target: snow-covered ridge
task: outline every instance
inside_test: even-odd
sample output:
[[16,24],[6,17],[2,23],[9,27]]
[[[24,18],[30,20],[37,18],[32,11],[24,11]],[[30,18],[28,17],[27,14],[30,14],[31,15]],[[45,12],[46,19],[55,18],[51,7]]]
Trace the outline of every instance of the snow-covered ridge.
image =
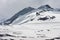
[[47,12],[38,13],[40,12],[34,12],[28,15],[24,18],[24,20],[17,24],[31,23],[48,23],[46,22],[50,23],[48,22],[53,23],[58,22],[59,24],[60,20],[59,18],[60,16],[59,12],[58,14],[55,12],[49,11],[45,11]]
[[[6,20],[1,23],[0,24],[7,25],[13,24],[11,25],[15,24],[19,24],[23,23],[23,22],[24,20],[27,20],[26,22],[24,22],[24,24],[25,23],[29,21],[30,20],[33,20],[34,19],[36,20],[36,19],[37,18],[39,17],[39,15],[37,16],[36,15],[36,13],[40,14],[40,15],[41,18],[41,14],[45,16],[46,15],[47,15],[47,13],[50,15],[52,15],[48,13],[50,10],[51,12],[49,13],[54,12],[52,13],[58,12],[60,12],[60,9],[56,9],[51,7],[48,5],[44,5],[40,6],[40,7],[36,9],[31,7],[26,8],[16,14],[12,17]],[[54,15],[53,13],[53,17],[56,17]],[[29,10],[31,11],[26,11]],[[58,14],[60,13],[56,13]],[[27,19],[29,19],[28,21]],[[24,14],[24,12],[25,12],[25,13]],[[35,17],[36,17],[36,18],[34,18]],[[52,17],[50,17],[50,18],[51,18]],[[48,18],[47,17],[47,19],[48,19]],[[44,14],[44,13],[45,13],[45,14]],[[32,18],[32,19],[31,19],[31,18]]]

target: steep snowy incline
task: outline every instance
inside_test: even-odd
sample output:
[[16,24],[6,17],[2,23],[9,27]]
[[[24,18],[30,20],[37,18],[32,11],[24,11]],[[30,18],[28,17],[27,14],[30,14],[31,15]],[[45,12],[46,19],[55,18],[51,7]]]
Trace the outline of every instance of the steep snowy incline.
[[[33,11],[22,16],[22,17],[18,17],[18,19],[11,24],[23,24],[23,23],[26,23],[26,22],[31,21],[32,22],[33,20],[35,20],[34,22],[36,22],[36,18],[38,20],[39,23],[40,20],[38,18],[42,19],[40,17],[42,17],[41,15],[50,17],[49,16],[53,16],[49,18],[46,18],[46,19],[50,19],[51,18],[54,19],[55,17],[54,15],[56,15],[57,14],[58,15],[60,13],[60,9],[55,9],[49,6],[49,5],[43,5],[39,7],[39,8],[32,11]],[[45,21],[41,21],[41,22],[45,22]],[[59,20],[59,19],[56,19]],[[59,18],[57,17],[57,18]],[[19,19],[21,19],[19,20]],[[37,15],[38,15],[38,16]],[[40,16],[39,16],[40,15]]]
[[30,7],[26,7],[28,8],[25,8],[20,11],[14,15],[10,18],[2,22],[4,25],[8,25],[12,23],[18,18],[24,15],[24,14],[28,14],[26,13],[33,11],[31,10],[35,10],[35,8]]
[[[37,15],[37,12],[32,13],[26,16],[25,19],[20,23],[27,23],[25,22],[31,23],[39,23],[52,22],[60,22],[60,18],[59,20],[60,14],[55,12],[49,11],[45,12],[39,13]],[[29,21],[30,22],[28,22],[28,21]]]
[[55,12],[47,11],[48,12],[38,13],[41,15],[36,15],[36,13],[32,13],[32,14],[26,16],[25,20],[24,20],[18,24],[20,24],[20,26],[29,28],[34,29],[41,29],[45,28],[43,29],[52,28],[60,28],[59,25],[60,27],[60,17],[59,19],[60,15],[60,14]]

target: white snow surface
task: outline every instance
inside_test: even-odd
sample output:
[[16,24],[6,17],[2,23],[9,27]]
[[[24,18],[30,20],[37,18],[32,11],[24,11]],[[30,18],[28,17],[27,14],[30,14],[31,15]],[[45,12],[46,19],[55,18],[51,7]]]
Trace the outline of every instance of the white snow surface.
[[[26,16],[22,22],[20,22],[16,25],[4,25],[0,26],[0,34],[8,34],[6,33],[13,35],[17,37],[0,37],[3,39],[8,39],[9,40],[11,38],[16,40],[20,40],[18,39],[23,40],[42,40],[51,39],[56,37],[60,37],[60,12],[56,12],[48,11],[47,12],[43,12],[39,14],[41,15],[36,16],[36,12],[30,14]],[[39,21],[36,19],[45,17],[46,16],[50,19],[43,21],[44,20],[39,20]],[[53,16],[57,17],[53,19],[51,19],[49,18]],[[23,36],[27,37],[25,38],[20,38]],[[32,22],[31,19],[34,19]],[[18,26],[18,24],[19,24],[19,25]]]

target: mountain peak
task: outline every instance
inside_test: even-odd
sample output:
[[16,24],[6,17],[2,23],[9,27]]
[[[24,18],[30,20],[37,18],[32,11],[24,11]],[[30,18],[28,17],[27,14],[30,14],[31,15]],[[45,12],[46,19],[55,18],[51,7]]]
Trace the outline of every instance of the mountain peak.
[[45,5],[46,7],[51,8],[49,5]]
[[[32,8],[33,7],[26,7],[28,8]],[[33,9],[34,9],[35,8],[33,8]]]
[[48,5],[43,5],[38,8],[39,9],[40,9],[44,11],[53,11],[53,8]]
[[48,8],[52,8],[48,5],[44,5],[42,6],[41,6],[37,9]]

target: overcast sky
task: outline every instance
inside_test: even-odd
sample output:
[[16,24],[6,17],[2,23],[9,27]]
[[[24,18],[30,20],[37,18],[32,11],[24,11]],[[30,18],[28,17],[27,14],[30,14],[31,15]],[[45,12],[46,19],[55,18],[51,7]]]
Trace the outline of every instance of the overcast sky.
[[52,7],[56,8],[60,8],[60,0],[0,0],[0,21],[2,19],[11,17],[13,15],[24,8],[30,6],[36,8],[42,5],[48,4]]

